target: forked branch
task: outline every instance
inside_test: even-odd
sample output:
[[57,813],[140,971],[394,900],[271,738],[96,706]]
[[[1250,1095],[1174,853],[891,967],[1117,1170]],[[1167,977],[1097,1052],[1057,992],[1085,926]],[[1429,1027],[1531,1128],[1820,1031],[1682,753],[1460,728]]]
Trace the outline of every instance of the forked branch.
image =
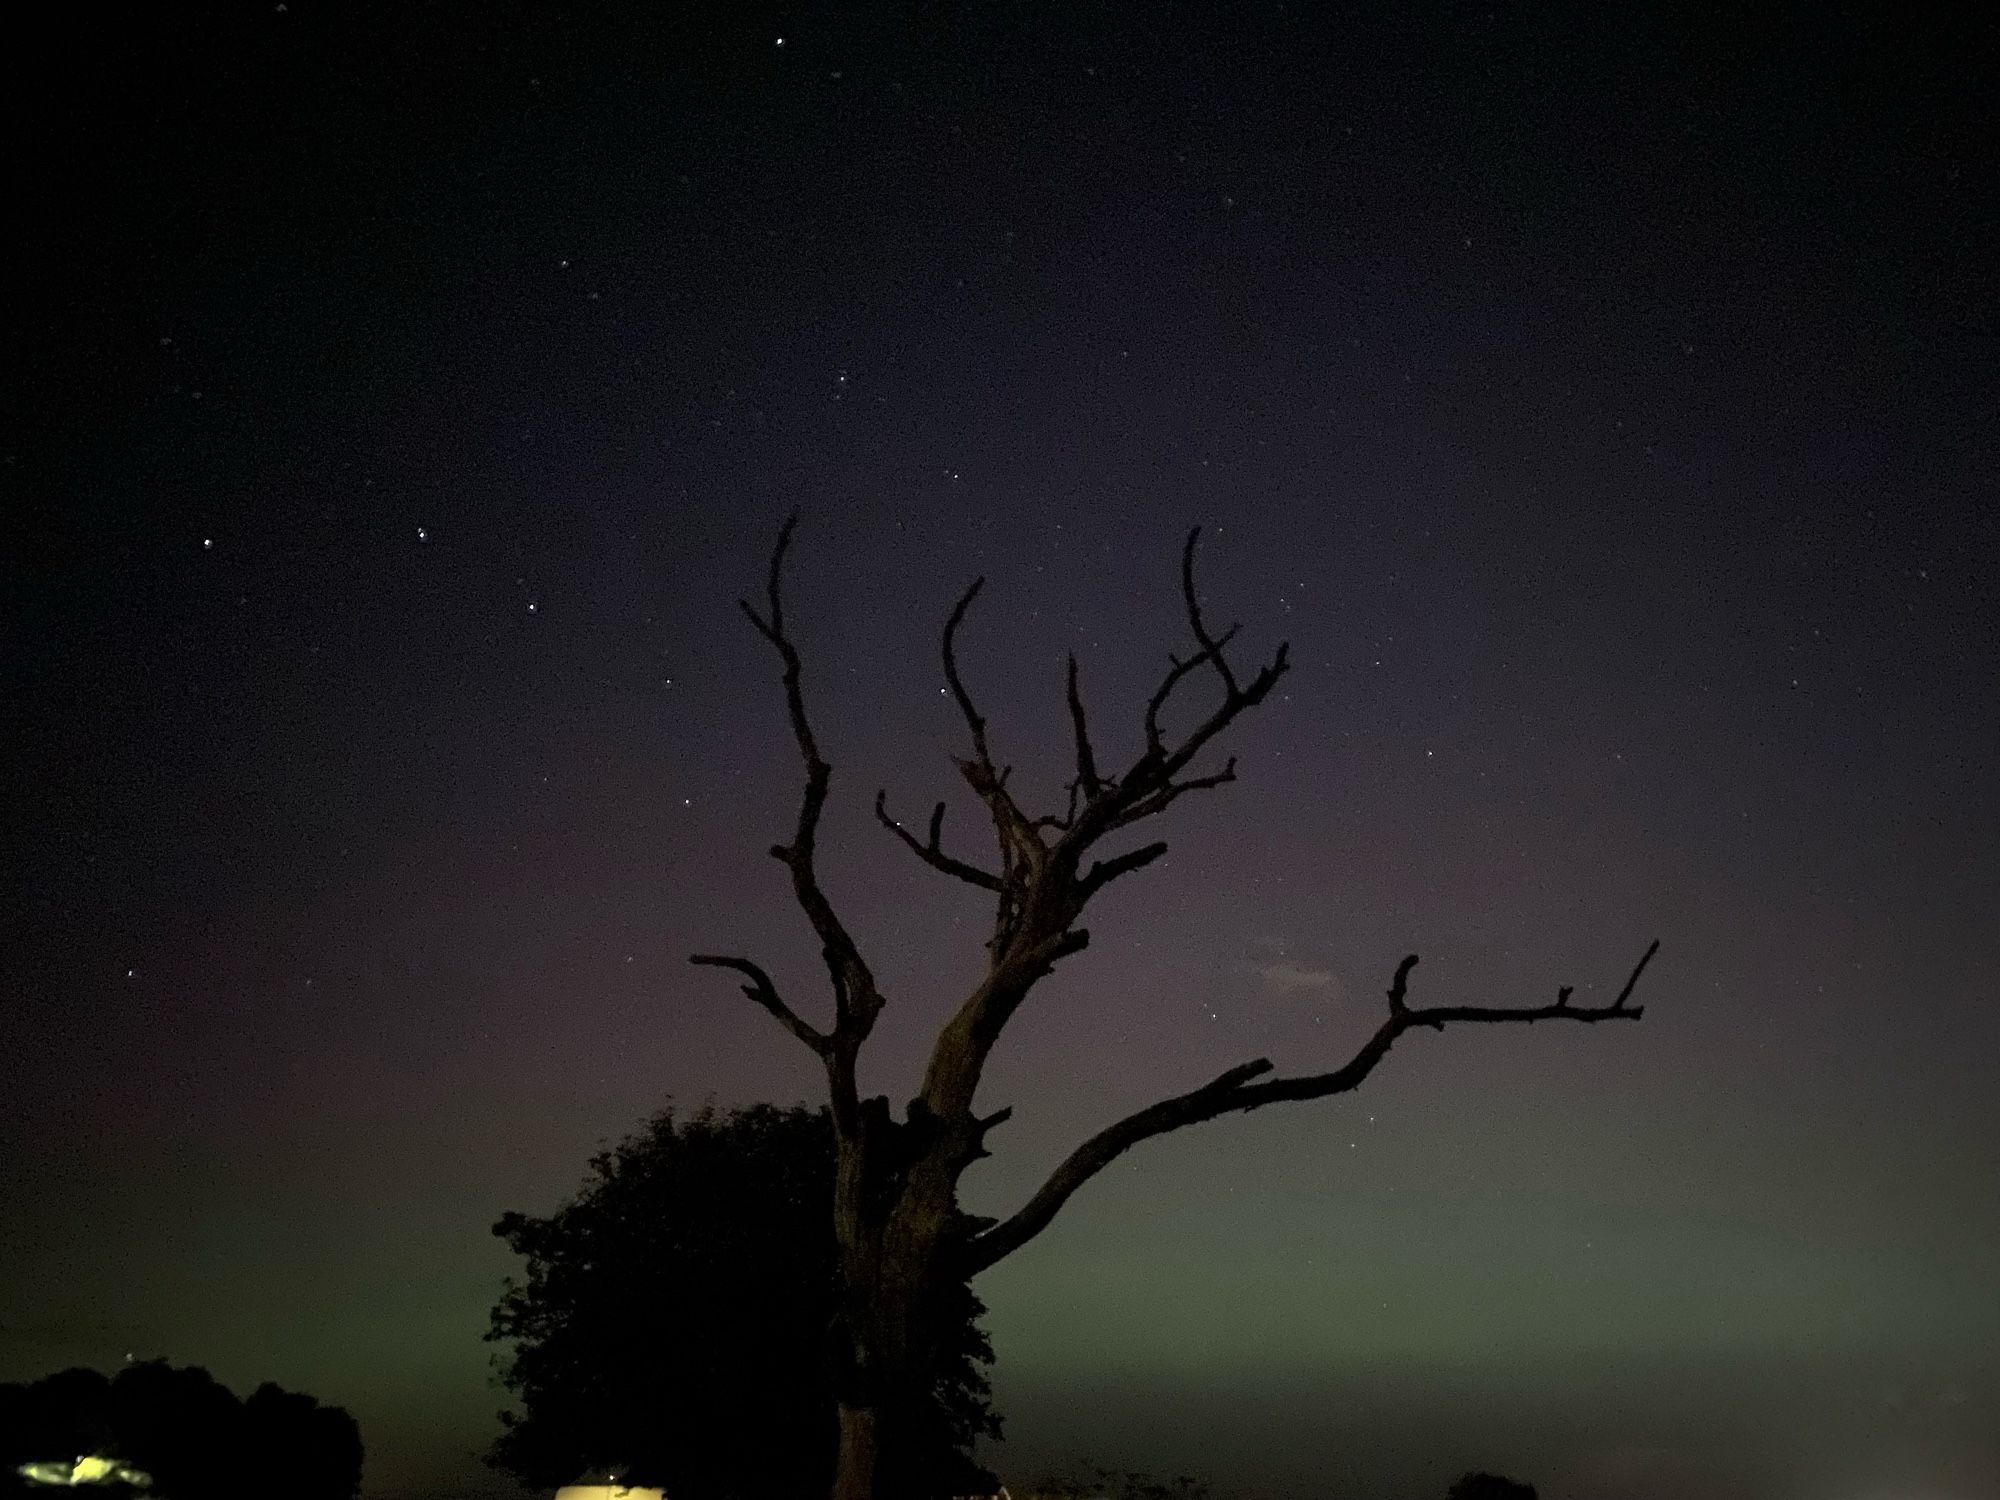
[[998,892],[1001,888],[1000,877],[946,854],[940,846],[946,803],[940,802],[935,805],[929,824],[927,841],[920,841],[886,810],[886,790],[880,790],[875,801],[875,813],[879,822],[931,867],[982,889]]
[[1040,836],[1037,822],[1022,811],[1007,786],[1010,768],[994,764],[984,717],[980,714],[960,674],[956,652],[957,635],[985,580],[978,578],[965,590],[949,615],[942,637],[942,662],[951,693],[967,725],[973,745],[973,755],[958,764],[970,788],[988,808],[993,824],[1002,868],[990,888],[997,893],[994,933],[990,946],[996,953],[1010,937],[1026,883],[1031,882],[1042,868],[1047,849]]
[[[1184,609],[1199,650],[1188,659],[1170,658],[1170,668],[1148,702],[1144,718],[1146,752],[1124,780],[1140,777],[1144,791],[1171,783],[1195,756],[1243,711],[1261,702],[1288,669],[1289,643],[1281,643],[1272,660],[1244,685],[1228,660],[1227,649],[1240,628],[1233,624],[1218,635],[1210,632],[1201,611],[1194,573],[1194,557],[1202,528],[1191,528],[1183,548],[1181,576]],[[1176,747],[1169,746],[1160,724],[1161,716],[1180,683],[1205,663],[1213,666],[1223,688],[1222,703]],[[1183,788],[1190,790],[1220,784],[1230,778],[1226,773],[1213,779],[1203,778]]]
[[801,658],[787,630],[782,593],[783,566],[799,517],[794,511],[781,528],[768,568],[765,611],[761,613],[746,599],[738,606],[781,657],[788,717],[805,769],[805,784],[790,844],[773,845],[769,853],[788,867],[795,898],[817,933],[835,997],[835,1028],[829,1035],[810,1028],[777,998],[774,987],[745,961],[708,956],[694,960],[737,969],[752,977],[745,991],[797,1034],[809,1032],[816,1049],[841,1067],[833,1082],[837,1107],[852,1100],[852,1056],[871,1028],[883,1002],[869,968],[818,881],[815,860],[817,831],[829,789],[832,768],[820,754],[803,699]]
[[1203,649],[1201,656],[1214,664],[1229,696],[1237,696],[1239,691],[1236,679],[1222,648],[1239,627],[1232,624],[1220,640],[1210,636],[1204,625],[1194,577],[1194,555],[1201,529],[1197,526],[1192,528],[1184,546],[1182,561],[1182,582],[1184,601],[1192,632]]
[[[975,756],[960,767],[992,813],[1002,855],[989,974],[964,1001],[934,1042],[922,1096],[933,1113],[947,1119],[970,1109],[990,1049],[1044,968],[1032,959],[1074,928],[1089,900],[1106,885],[1163,857],[1167,846],[1157,841],[1105,859],[1091,857],[1104,837],[1163,811],[1182,796],[1234,780],[1234,760],[1207,774],[1185,775],[1196,755],[1244,712],[1263,701],[1287,669],[1287,647],[1245,682],[1225,655],[1238,627],[1212,632],[1203,615],[1193,569],[1201,528],[1189,531],[1181,554],[1181,597],[1196,650],[1185,660],[1173,659],[1166,677],[1148,700],[1143,715],[1144,748],[1123,772],[1112,775],[1101,768],[1089,729],[1074,656],[1067,662],[1066,695],[1074,742],[1075,774],[1064,813],[1033,818],[1023,815],[991,761],[984,725],[957,672],[956,635],[979,585],[960,598],[944,629],[946,675],[972,734]],[[1178,685],[1203,666],[1213,668],[1222,688],[1221,701],[1178,744],[1170,741],[1160,719]]]
[[1285,1078],[1267,1078],[1273,1065],[1264,1058],[1241,1064],[1198,1088],[1142,1109],[1092,1136],[1068,1156],[1015,1215],[975,1236],[967,1245],[962,1269],[967,1276],[988,1268],[1038,1234],[1083,1184],[1140,1141],[1229,1114],[1276,1104],[1322,1098],[1353,1090],[1373,1071],[1404,1032],[1419,1027],[1442,1028],[1459,1023],[1532,1023],[1543,1020],[1587,1022],[1640,1019],[1644,1008],[1628,1003],[1639,979],[1660,945],[1656,939],[1647,949],[1610,1006],[1574,1007],[1566,986],[1553,1004],[1537,1007],[1462,1007],[1410,1008],[1407,1003],[1407,980],[1417,960],[1414,954],[1401,961],[1389,993],[1389,1016],[1346,1064],[1330,1072]]

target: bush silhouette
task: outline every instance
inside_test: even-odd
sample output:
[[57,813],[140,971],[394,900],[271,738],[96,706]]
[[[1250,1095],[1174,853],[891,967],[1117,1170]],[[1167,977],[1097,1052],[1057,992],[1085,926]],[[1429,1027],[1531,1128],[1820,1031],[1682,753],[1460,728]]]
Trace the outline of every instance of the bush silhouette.
[[1538,1500],[1535,1487],[1487,1472],[1478,1472],[1465,1475],[1454,1484],[1448,1493],[1447,1500]]

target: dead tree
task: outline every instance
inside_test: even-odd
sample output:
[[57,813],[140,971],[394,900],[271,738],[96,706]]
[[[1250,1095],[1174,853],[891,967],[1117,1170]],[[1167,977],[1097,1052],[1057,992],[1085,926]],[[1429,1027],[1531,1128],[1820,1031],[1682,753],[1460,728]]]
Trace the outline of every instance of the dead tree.
[[[1099,855],[1107,841],[1164,813],[1181,797],[1233,781],[1234,759],[1206,771],[1195,764],[1240,715],[1262,702],[1288,669],[1286,645],[1246,679],[1227,656],[1238,627],[1214,632],[1203,618],[1193,572],[1199,527],[1185,539],[1180,582],[1193,649],[1175,657],[1143,708],[1143,750],[1121,770],[1099,762],[1072,655],[1067,668],[1067,703],[1074,741],[1074,773],[1063,812],[1033,814],[1019,805],[958,667],[956,638],[984,580],[974,581],[950,612],[941,637],[944,675],[969,733],[970,753],[956,760],[965,781],[990,814],[997,845],[997,868],[948,853],[942,839],[945,804],[937,803],[921,839],[891,815],[881,792],[874,805],[880,823],[932,869],[985,892],[995,908],[986,971],[935,1038],[920,1090],[898,1121],[884,1097],[859,1097],[855,1064],[886,1003],[860,948],[822,887],[815,864],[817,835],[832,776],[807,715],[800,656],[786,624],[781,579],[797,516],[784,524],[771,558],[763,610],[744,600],[742,610],[781,658],[789,720],[805,769],[805,787],[790,839],[771,848],[820,942],[832,991],[832,1025],[815,1025],[783,998],[767,971],[746,957],[701,954],[691,961],[739,972],[745,994],[820,1058],[827,1077],[837,1141],[835,1220],[842,1294],[834,1339],[840,1443],[833,1500],[912,1500],[897,1458],[898,1413],[926,1383],[935,1353],[933,1307],[940,1289],[985,1270],[1042,1232],[1077,1189],[1138,1142],[1224,1115],[1352,1091],[1411,1030],[1471,1024],[1637,1020],[1643,1012],[1630,998],[1658,943],[1649,946],[1610,1005],[1574,1005],[1567,986],[1548,1004],[1527,1007],[1417,1006],[1408,999],[1413,954],[1396,967],[1382,1022],[1353,1055],[1334,1071],[1282,1076],[1263,1058],[1236,1065],[1202,1085],[1133,1113],[1083,1141],[1009,1218],[975,1219],[958,1208],[957,1183],[1011,1109],[978,1114],[975,1095],[996,1040],[1039,981],[1090,941],[1079,920],[1097,892],[1163,856],[1163,841]],[[1161,722],[1173,695],[1199,673],[1212,677],[1221,699],[1191,730],[1176,739]]]

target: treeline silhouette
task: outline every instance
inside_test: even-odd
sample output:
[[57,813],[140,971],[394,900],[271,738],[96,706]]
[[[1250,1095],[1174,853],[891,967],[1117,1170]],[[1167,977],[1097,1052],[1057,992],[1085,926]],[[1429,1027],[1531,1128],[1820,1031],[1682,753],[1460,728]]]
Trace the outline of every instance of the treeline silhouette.
[[[165,1500],[263,1500],[280,1493],[292,1500],[352,1500],[359,1490],[364,1451],[357,1424],[345,1410],[267,1382],[241,1400],[204,1369],[150,1361],[126,1365],[112,1379],[91,1368],[71,1368],[28,1384],[0,1383],[0,1496],[48,1495],[66,1471],[88,1481],[95,1495],[150,1495]],[[76,1473],[78,1459],[110,1461],[87,1464]],[[40,1481],[23,1471],[32,1466]]]
[[[1216,1500],[1215,1492],[1206,1482],[1184,1475],[1166,1479],[1144,1472],[1117,1469],[1086,1460],[1069,1473],[1051,1473],[1013,1491],[1016,1500]],[[1460,1477],[1447,1493],[1446,1500],[1537,1500],[1536,1488],[1487,1472],[1474,1472]]]
[[1537,1500],[1537,1490],[1532,1486],[1487,1472],[1478,1472],[1465,1475],[1454,1484],[1447,1495],[1447,1500]]

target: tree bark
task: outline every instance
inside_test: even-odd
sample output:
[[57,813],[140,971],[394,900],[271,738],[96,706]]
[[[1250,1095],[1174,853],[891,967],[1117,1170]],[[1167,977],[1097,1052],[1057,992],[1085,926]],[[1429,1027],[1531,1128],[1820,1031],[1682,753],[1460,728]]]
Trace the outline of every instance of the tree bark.
[[837,1123],[835,1222],[842,1306],[836,1380],[840,1438],[832,1500],[901,1500],[908,1478],[900,1437],[930,1373],[934,1352],[922,1317],[936,1266],[937,1232],[911,1194],[912,1131],[889,1115],[886,1099],[858,1101],[843,1130]]
[[872,1298],[848,1290],[855,1316],[849,1327],[843,1379],[839,1391],[839,1445],[831,1500],[932,1500],[916,1493],[922,1482],[909,1439],[920,1421],[924,1392],[935,1377],[936,1351],[919,1307],[923,1294],[922,1284],[885,1286],[878,1281]]
[[875,1491],[878,1445],[878,1414],[873,1407],[842,1402],[839,1407],[839,1441],[836,1471],[831,1490],[831,1500],[875,1500]]

